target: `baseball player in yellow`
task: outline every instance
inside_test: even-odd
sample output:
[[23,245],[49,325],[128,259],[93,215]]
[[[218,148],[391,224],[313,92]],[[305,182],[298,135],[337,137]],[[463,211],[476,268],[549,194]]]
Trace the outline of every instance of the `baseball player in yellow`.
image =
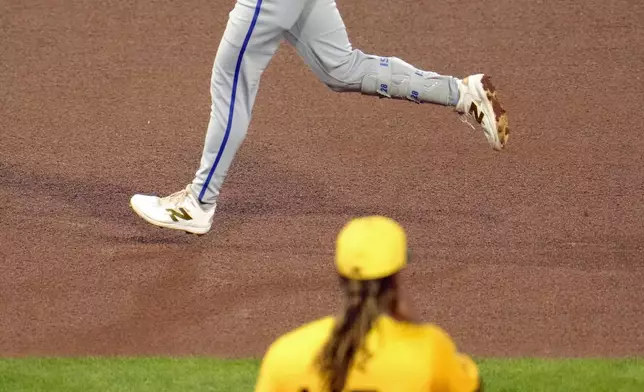
[[269,348],[263,359],[256,386],[255,392],[473,392],[482,390],[478,368],[469,356],[459,353],[449,335],[436,325],[412,322],[409,305],[401,290],[401,283],[398,273],[407,265],[408,253],[406,234],[398,223],[386,217],[372,216],[353,219],[342,229],[337,239],[335,262],[345,296],[345,305],[339,317],[327,317],[305,325],[280,337]]

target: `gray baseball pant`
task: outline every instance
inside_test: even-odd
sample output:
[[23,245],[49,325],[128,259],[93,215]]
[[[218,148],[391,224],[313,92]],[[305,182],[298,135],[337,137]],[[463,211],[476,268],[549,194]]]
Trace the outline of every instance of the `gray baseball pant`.
[[228,22],[218,49],[212,70],[211,87],[212,108],[200,164],[190,188],[202,204],[214,204],[239,147],[246,136],[261,76],[284,38],[296,48],[299,54],[322,82],[336,92],[357,92],[368,95],[410,100],[419,103],[432,103],[442,105],[455,105],[458,100],[458,79],[418,69],[398,58],[365,54],[357,49],[353,49],[340,13],[334,0],[237,0],[235,7],[230,13]]

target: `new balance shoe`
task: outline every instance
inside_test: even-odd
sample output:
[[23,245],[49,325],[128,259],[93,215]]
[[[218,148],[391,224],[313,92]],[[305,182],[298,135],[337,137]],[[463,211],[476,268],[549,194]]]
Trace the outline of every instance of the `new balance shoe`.
[[474,129],[476,128],[468,120],[473,119],[481,126],[488,141],[492,148],[498,151],[504,148],[507,143],[509,136],[509,130],[507,113],[503,108],[492,83],[489,76],[482,74],[478,74],[468,76],[459,82],[459,100],[455,109],[460,114],[463,121],[468,123]]
[[205,208],[201,205],[188,186],[183,190],[162,198],[156,196],[137,194],[132,197],[130,201],[131,208],[142,218],[153,225],[166,228],[180,230],[196,234],[205,234],[210,230],[212,223],[216,205],[209,205]]

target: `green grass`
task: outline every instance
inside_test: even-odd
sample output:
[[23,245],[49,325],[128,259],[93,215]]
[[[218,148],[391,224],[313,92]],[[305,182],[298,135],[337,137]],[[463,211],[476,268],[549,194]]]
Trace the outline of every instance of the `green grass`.
[[[203,358],[95,358],[63,359],[47,358],[27,358],[23,359],[0,359],[0,391],[22,392],[31,391],[70,392],[104,391],[108,392],[207,391],[237,392],[253,390],[258,360],[222,360]],[[540,359],[478,359],[485,382],[487,391],[621,391],[644,391],[644,359],[625,359],[613,360],[591,359],[550,360]]]
[[624,392],[637,391],[644,392],[644,359],[623,359],[617,360],[587,359],[550,360],[536,359],[487,359],[478,361],[488,391],[586,391],[600,392],[607,391]]

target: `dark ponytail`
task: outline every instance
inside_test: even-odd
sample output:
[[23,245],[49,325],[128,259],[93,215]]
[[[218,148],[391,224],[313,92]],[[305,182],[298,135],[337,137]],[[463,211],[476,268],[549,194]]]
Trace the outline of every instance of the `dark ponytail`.
[[318,363],[324,382],[330,392],[341,392],[344,388],[348,374],[356,354],[361,348],[367,335],[377,318],[384,312],[390,311],[396,307],[397,299],[394,275],[382,279],[362,281],[341,278],[346,294],[346,302],[344,312],[338,319],[329,340],[322,349]]

